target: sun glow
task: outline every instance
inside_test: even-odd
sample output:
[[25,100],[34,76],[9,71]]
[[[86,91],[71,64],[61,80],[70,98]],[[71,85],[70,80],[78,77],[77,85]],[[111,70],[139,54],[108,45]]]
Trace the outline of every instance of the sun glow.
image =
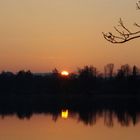
[[68,110],[63,110],[62,109],[61,116],[63,119],[67,119],[68,117]]
[[61,75],[64,76],[68,76],[69,74],[69,72],[64,70],[64,71],[61,72]]

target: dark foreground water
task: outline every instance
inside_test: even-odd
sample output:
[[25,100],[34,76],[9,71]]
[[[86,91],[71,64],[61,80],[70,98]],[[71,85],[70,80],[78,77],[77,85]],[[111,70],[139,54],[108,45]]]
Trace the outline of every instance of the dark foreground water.
[[119,97],[115,96],[113,97],[109,96],[91,97],[70,97],[66,98],[62,97],[57,98],[49,97],[40,98],[38,97],[20,97],[14,96],[10,97],[0,97],[0,140],[94,140],[133,140],[140,140],[140,101],[138,96],[130,97],[131,96],[123,97],[124,96]]

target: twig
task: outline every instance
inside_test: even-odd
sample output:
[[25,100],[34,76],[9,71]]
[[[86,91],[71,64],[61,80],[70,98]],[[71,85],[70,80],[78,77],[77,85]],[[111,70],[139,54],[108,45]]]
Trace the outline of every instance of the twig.
[[[139,30],[135,32],[131,32],[124,24],[121,18],[120,17],[119,24],[118,26],[123,29],[121,29],[121,30],[116,27],[113,28],[117,31],[116,32],[120,33],[119,34],[119,36],[113,35],[111,32],[105,33],[103,31],[103,35],[106,40],[112,43],[125,43],[126,42],[140,37],[140,30]],[[135,26],[140,28],[140,25],[136,23],[134,24]]]

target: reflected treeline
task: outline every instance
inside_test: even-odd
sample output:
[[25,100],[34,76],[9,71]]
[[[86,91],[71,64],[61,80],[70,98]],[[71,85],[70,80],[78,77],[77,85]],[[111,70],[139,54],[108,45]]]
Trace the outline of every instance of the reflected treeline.
[[100,73],[95,67],[91,66],[86,66],[83,68],[79,68],[77,73],[71,73],[67,76],[61,75],[57,69],[54,69],[51,73],[41,74],[34,74],[29,71],[19,71],[19,72],[15,74],[10,72],[2,72],[0,75],[0,96],[3,95],[42,95],[46,95],[50,94],[53,95],[60,94],[64,94],[66,93],[71,95],[72,94],[105,94],[118,94],[122,95],[127,94],[135,94],[139,93],[140,89],[140,75],[139,70],[135,65],[131,68],[128,64],[122,65],[120,69],[119,69],[115,73],[114,68],[114,64],[107,64],[104,68],[104,73]]
[[[87,125],[93,125],[97,123],[100,118],[104,118],[104,124],[109,127],[112,127],[116,121],[116,120],[123,126],[128,126],[131,124],[136,125],[140,120],[140,105],[139,98],[137,97],[119,98],[121,97],[110,97],[106,98],[102,97],[84,97],[75,97],[74,99],[70,97],[65,98],[61,96],[57,97],[57,101],[56,102],[56,98],[48,97],[42,96],[44,97],[37,96],[33,98],[32,97],[32,96],[25,97],[9,96],[9,98],[4,97],[0,98],[0,115],[3,119],[6,116],[16,115],[19,119],[30,119],[34,114],[38,114],[51,115],[53,120],[56,121],[62,114],[63,116],[61,117],[65,118],[69,117],[77,120]],[[62,112],[62,110],[64,111],[66,112]]]

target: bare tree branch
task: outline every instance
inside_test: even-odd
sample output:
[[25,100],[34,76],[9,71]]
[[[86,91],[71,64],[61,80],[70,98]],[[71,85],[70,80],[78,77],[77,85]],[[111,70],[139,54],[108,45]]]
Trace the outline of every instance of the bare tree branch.
[[[135,32],[131,32],[124,24],[122,20],[122,18],[121,20],[120,18],[119,25],[118,24],[119,28],[115,27],[114,26],[115,31],[119,34],[118,36],[114,35],[110,32],[106,33],[103,32],[103,35],[106,40],[112,43],[123,43],[129,41],[133,39],[139,38],[140,36],[140,29],[139,30]],[[134,25],[139,28],[140,28],[140,26],[139,24],[135,23]]]
[[140,2],[139,0],[136,4],[138,10],[139,8],[140,10]]
[[136,23],[134,23],[135,26],[140,27],[140,25]]
[[[134,23],[134,27],[135,25],[138,29],[139,27],[138,31],[134,32],[130,31],[124,24],[121,18],[120,17],[118,28],[116,27],[114,27],[115,31],[120,35],[115,35],[110,32],[106,33],[103,32],[103,35],[106,40],[112,43],[124,43],[131,40],[138,38],[140,38],[140,25],[136,23]],[[136,4],[138,10],[139,9],[140,11],[140,2],[139,0]]]

